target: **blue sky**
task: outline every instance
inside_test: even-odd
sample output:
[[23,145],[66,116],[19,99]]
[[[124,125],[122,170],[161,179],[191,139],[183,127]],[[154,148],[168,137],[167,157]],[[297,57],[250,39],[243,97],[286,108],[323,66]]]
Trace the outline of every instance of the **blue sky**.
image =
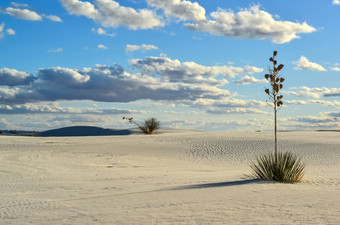
[[284,106],[279,112],[279,129],[286,130],[340,129],[340,47],[339,43],[340,0],[265,1],[213,0],[188,1],[178,0],[126,0],[122,1],[104,0],[48,0],[19,0],[15,1],[1,0],[0,8],[0,129],[43,130],[74,125],[89,125],[113,128],[126,128],[132,126],[122,120],[122,116],[133,116],[137,122],[150,117],[158,118],[163,126],[214,131],[237,130],[241,131],[272,130],[272,109],[269,105],[264,90],[268,85],[263,78],[270,63],[268,59],[274,50],[278,51],[277,61],[285,65],[280,74],[286,79],[282,90]]

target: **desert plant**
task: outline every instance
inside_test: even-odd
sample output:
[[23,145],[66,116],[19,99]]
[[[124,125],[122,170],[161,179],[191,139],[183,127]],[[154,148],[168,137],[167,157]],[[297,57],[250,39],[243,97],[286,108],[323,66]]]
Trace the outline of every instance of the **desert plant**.
[[279,72],[284,66],[285,65],[281,64],[277,66],[277,62],[275,58],[277,54],[277,51],[273,51],[273,56],[269,59],[273,64],[273,68],[268,68],[269,72],[269,74],[265,74],[265,78],[270,84],[271,88],[269,89],[265,89],[265,93],[268,95],[269,99],[272,103],[272,105],[271,105],[274,110],[274,125],[275,147],[275,158],[279,157],[278,156],[278,152],[277,133],[277,113],[283,104],[282,100],[283,96],[284,95],[279,95],[279,92],[283,87],[284,78],[280,77]]
[[265,180],[281,182],[290,183],[298,182],[302,179],[304,175],[305,165],[301,162],[301,158],[295,154],[291,152],[287,152],[283,153],[281,151],[278,155],[272,154],[268,154],[258,157],[256,163],[253,163],[251,166],[253,173],[251,177]]
[[134,121],[132,117],[131,118],[123,117],[123,120],[127,120],[131,123],[135,124],[143,133],[147,134],[151,134],[156,130],[160,128],[160,122],[155,118],[151,118],[144,120],[144,123],[140,125],[140,124]]
[[269,96],[270,101],[271,100],[274,111],[274,123],[275,145],[275,149],[274,154],[271,153],[258,157],[256,162],[251,165],[253,172],[252,177],[267,180],[282,182],[292,183],[300,181],[304,175],[304,171],[305,165],[301,162],[301,158],[296,155],[296,154],[289,152],[284,153],[278,152],[277,135],[277,113],[283,104],[282,100],[283,96],[278,93],[283,87],[284,78],[280,77],[281,76],[277,73],[284,67],[283,63],[277,66],[277,62],[275,58],[277,54],[277,51],[274,51],[273,56],[269,59],[273,64],[273,69],[269,68],[269,74],[265,74],[265,79],[270,83],[271,87],[270,89],[265,89],[265,93]]

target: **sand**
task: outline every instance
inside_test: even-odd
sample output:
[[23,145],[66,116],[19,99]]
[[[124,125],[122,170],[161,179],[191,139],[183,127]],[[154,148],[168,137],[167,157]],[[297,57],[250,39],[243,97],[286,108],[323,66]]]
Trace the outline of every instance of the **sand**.
[[301,154],[307,165],[305,179],[299,184],[281,184],[245,179],[245,175],[250,174],[250,162],[259,154],[273,150],[273,135],[269,133],[242,133],[172,132],[148,136],[144,135],[80,137],[22,137],[0,136],[0,224],[82,224],[262,224],[340,224],[340,132],[288,132],[279,134],[279,148],[284,151],[288,150]]

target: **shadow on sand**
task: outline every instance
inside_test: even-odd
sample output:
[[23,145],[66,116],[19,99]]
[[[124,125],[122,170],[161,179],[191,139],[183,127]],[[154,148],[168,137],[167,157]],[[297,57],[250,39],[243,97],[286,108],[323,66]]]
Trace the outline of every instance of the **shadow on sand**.
[[248,184],[259,183],[263,183],[263,181],[259,179],[249,179],[247,180],[241,180],[225,182],[210,183],[200,184],[188,185],[184,186],[180,186],[172,188],[166,189],[167,190],[182,190],[195,189],[214,188],[223,187],[236,186]]
[[249,179],[247,180],[241,180],[225,182],[210,183],[181,186],[171,188],[167,188],[155,190],[148,191],[132,192],[116,194],[108,195],[104,195],[88,197],[80,198],[76,198],[64,200],[65,202],[69,201],[80,200],[84,200],[102,198],[112,197],[119,196],[124,196],[140,194],[144,194],[160,192],[169,191],[187,190],[194,189],[214,188],[225,187],[236,186],[249,184],[260,183],[264,183],[264,181],[259,179]]

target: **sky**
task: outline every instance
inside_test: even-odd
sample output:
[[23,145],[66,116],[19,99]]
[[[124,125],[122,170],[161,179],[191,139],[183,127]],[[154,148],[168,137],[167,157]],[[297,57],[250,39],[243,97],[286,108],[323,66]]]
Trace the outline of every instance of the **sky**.
[[290,0],[282,1],[262,0],[258,1],[238,0],[201,0],[197,1],[177,0],[44,0],[0,0],[0,129],[33,130],[40,131],[67,126],[84,125],[118,129],[133,127],[126,121],[122,120],[122,116],[133,117],[137,123],[152,117],[157,118],[163,127],[217,131],[273,131],[273,110],[264,90],[270,86],[263,77],[272,66],[269,60],[274,50],[278,51],[276,60],[285,67],[279,73],[285,80],[281,92],[283,96],[283,106],[278,112],[278,128],[283,131],[300,130],[340,129],[340,0]]

